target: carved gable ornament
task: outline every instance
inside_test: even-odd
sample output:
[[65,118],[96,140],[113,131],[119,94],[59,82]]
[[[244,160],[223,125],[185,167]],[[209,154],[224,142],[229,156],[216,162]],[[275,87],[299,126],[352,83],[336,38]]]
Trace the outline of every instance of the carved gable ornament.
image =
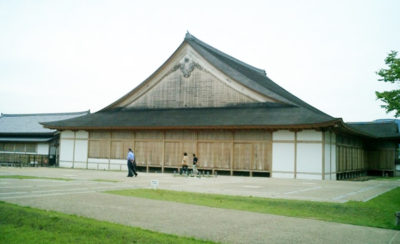
[[180,63],[180,69],[184,76],[186,78],[190,77],[191,73],[194,69],[194,62],[190,59],[187,57],[185,57]]
[[182,73],[185,78],[189,78],[192,72],[195,68],[197,68],[201,70],[202,68],[199,64],[195,63],[192,59],[187,56],[186,56],[178,63],[180,64],[175,65],[172,71],[174,71],[178,69],[180,69]]

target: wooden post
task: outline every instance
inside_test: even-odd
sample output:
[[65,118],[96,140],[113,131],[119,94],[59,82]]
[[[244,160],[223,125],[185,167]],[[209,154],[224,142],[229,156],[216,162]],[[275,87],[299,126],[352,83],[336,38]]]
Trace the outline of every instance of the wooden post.
[[338,156],[339,154],[338,149],[339,151],[339,146],[337,144],[337,137],[336,139],[335,148],[336,146],[335,155],[336,173],[336,176],[338,176],[339,166],[339,160]]
[[254,143],[250,143],[251,147],[251,151],[250,164],[250,177],[254,176],[253,175],[254,163],[255,165],[254,160]]
[[322,131],[322,180],[325,180],[325,131]]
[[234,155],[233,151],[235,148],[235,144],[232,140],[231,147],[231,160],[230,165],[231,163],[230,167],[231,165],[231,176],[233,176],[233,158],[235,154]]
[[196,129],[195,134],[195,153],[197,157],[199,156],[198,153],[198,132]]
[[333,180],[332,179],[332,146],[333,148],[332,143],[332,132],[331,130],[329,131],[330,135],[330,144],[329,148],[330,148],[329,155],[329,159],[330,171],[329,169],[330,174],[329,179]]
[[72,164],[72,168],[74,168],[75,160],[75,148],[76,144],[75,146],[76,142],[76,133],[77,132],[73,131],[74,135],[73,144],[73,156],[72,160],[73,160]]
[[297,176],[297,131],[293,132],[295,133],[294,136],[294,177],[296,180]]
[[90,143],[89,145],[90,141],[90,133],[91,132],[87,131],[88,132],[87,143],[87,150],[86,165],[86,169],[88,169],[88,161],[89,155]]
[[111,169],[110,164],[111,158],[112,142],[112,133],[110,129],[109,135],[110,133],[109,140],[109,148],[108,163],[108,167],[109,171]]
[[233,160],[234,154],[234,131],[232,130],[231,148],[230,157],[230,175],[233,176],[233,166],[234,158]]
[[166,132],[164,129],[163,134],[163,142],[162,157],[162,165],[161,172],[164,173],[165,161],[165,142]]

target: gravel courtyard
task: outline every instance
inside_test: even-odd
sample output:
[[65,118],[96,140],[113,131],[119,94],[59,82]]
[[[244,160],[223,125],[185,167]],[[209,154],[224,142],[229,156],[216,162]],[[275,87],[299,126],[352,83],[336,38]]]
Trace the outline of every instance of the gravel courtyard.
[[119,196],[102,193],[103,191],[116,189],[149,188],[151,180],[158,180],[160,189],[250,196],[336,202],[345,202],[349,200],[366,201],[387,191],[400,186],[400,181],[372,181],[359,182],[300,180],[220,176],[203,178],[175,176],[171,174],[140,173],[138,178],[127,178],[125,172],[48,168],[14,168],[0,167],[0,175],[22,175],[42,177],[67,178],[74,180],[66,181],[43,179],[26,179],[22,180],[5,178],[0,179],[0,200],[21,205],[64,212],[163,232],[229,243],[345,243],[400,243],[399,231],[349,225],[313,220],[214,208],[178,203]]

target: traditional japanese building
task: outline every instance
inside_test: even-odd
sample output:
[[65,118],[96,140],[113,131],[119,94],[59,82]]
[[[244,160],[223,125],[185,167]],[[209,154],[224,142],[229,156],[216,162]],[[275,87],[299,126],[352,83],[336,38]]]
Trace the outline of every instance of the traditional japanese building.
[[363,124],[345,124],[341,118],[334,118],[301,100],[284,89],[267,77],[266,72],[238,60],[212,47],[187,32],[185,39],[169,59],[148,78],[130,92],[100,111],[81,117],[62,121],[43,123],[45,127],[59,130],[61,134],[60,167],[120,170],[126,170],[126,154],[129,147],[134,149],[138,166],[149,171],[172,171],[180,167],[183,153],[198,155],[201,169],[231,175],[267,176],[289,178],[314,179],[340,179],[363,174],[371,170],[393,173],[398,152],[396,144],[400,139],[400,134],[394,123],[382,123],[376,131]]
[[9,165],[55,165],[58,164],[59,132],[53,129],[42,128],[44,127],[39,122],[45,122],[68,119],[89,114],[89,110],[84,112],[62,113],[30,114],[1,114],[0,119],[0,164]]

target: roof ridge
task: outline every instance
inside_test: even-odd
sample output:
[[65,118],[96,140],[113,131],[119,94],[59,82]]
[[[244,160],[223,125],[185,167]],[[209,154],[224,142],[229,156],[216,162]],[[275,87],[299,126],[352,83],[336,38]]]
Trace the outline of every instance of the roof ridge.
[[396,124],[398,123],[394,120],[396,119],[391,119],[391,121],[369,121],[361,122],[363,121],[359,122],[346,122],[344,123],[351,124],[369,124],[373,125],[372,124],[376,125],[381,124]]
[[247,108],[245,109],[267,108],[286,108],[297,107],[289,104],[274,103],[268,102],[262,102],[262,103],[240,104],[236,104],[228,106],[214,107],[186,107],[164,108],[155,108],[139,107],[120,109],[111,110],[107,111],[99,111],[93,114],[95,114],[105,112],[120,112],[120,111],[124,112],[135,111],[156,111],[177,110],[211,110],[232,109],[242,109]]
[[1,117],[17,117],[32,116],[36,116],[53,115],[67,115],[84,114],[82,113],[90,114],[90,110],[84,110],[86,111],[74,112],[56,113],[41,113],[23,114],[7,114],[1,113]]
[[185,36],[185,40],[189,40],[194,41],[199,44],[207,48],[212,50],[221,55],[237,63],[253,70],[261,74],[262,75],[266,76],[266,71],[263,69],[258,68],[248,64],[223,52],[219,50],[200,40],[188,32],[187,32]]

